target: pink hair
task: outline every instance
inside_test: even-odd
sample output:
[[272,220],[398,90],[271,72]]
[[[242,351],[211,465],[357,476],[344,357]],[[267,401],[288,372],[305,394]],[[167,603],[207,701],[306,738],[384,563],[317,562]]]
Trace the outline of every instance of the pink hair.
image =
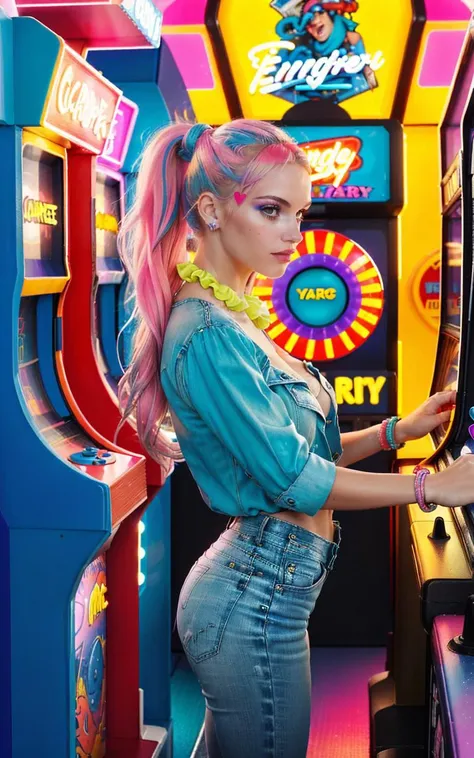
[[162,466],[165,476],[173,470],[173,460],[183,459],[179,445],[171,441],[160,429],[169,408],[159,380],[162,350],[173,297],[181,282],[176,269],[177,264],[187,260],[186,239],[191,229],[199,234],[202,230],[196,207],[197,200],[204,191],[210,191],[223,200],[230,198],[236,188],[247,189],[257,182],[277,164],[297,161],[309,170],[305,154],[283,131],[269,123],[240,119],[213,130],[202,125],[176,123],[157,132],[143,152],[133,206],[123,221],[119,239],[120,250],[136,295],[136,309],[140,322],[134,340],[133,357],[119,384],[119,401],[123,418],[134,416],[139,438],[145,450]]

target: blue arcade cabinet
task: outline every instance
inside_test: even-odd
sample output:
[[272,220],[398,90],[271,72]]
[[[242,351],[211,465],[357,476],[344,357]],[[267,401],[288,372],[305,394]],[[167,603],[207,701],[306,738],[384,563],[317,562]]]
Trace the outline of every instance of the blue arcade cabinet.
[[[64,44],[62,39],[32,18],[7,18],[0,10],[0,152],[2,156],[0,219],[4,242],[0,288],[0,348],[3,358],[0,386],[5,433],[2,437],[0,460],[2,491],[0,502],[0,640],[0,674],[4,693],[0,715],[0,755],[4,758],[25,758],[32,755],[65,758],[156,756],[159,747],[150,740],[141,740],[139,744],[120,745],[106,727],[107,634],[124,632],[106,628],[107,608],[112,592],[107,583],[107,566],[117,532],[127,529],[127,521],[146,499],[145,458],[106,444],[104,438],[84,420],[65,379],[62,355],[62,298],[70,278],[68,259],[68,214],[75,210],[67,207],[68,156],[71,149],[100,154],[107,139],[121,93]],[[109,693],[111,702],[117,703],[117,693]]]

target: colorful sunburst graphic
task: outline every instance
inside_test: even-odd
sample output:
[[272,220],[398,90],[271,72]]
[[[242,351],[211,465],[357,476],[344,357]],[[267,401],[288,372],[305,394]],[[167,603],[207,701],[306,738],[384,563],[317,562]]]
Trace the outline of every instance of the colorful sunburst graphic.
[[276,280],[270,280],[258,274],[253,292],[267,302],[271,315],[271,323],[267,330],[269,335],[278,345],[297,358],[319,362],[339,359],[353,352],[370,338],[382,316],[384,304],[384,292],[382,278],[371,256],[353,240],[337,232],[322,229],[306,232],[283,276]]

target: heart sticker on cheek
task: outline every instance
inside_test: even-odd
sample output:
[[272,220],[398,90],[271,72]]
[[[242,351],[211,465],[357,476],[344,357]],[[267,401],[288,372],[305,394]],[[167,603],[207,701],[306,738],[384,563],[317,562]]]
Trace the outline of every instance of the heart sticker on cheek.
[[239,206],[244,202],[247,196],[245,193],[242,193],[238,191],[234,192],[234,198],[236,202]]

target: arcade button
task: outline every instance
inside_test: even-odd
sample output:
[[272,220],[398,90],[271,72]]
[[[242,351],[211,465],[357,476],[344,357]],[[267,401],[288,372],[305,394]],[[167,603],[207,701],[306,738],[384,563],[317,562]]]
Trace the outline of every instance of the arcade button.
[[80,452],[73,453],[68,458],[69,461],[77,465],[90,466],[104,466],[115,462],[116,458],[112,453],[92,446],[88,446],[83,448]]
[[470,595],[467,600],[464,618],[463,633],[450,640],[447,647],[454,653],[473,656],[474,654],[474,595]]

